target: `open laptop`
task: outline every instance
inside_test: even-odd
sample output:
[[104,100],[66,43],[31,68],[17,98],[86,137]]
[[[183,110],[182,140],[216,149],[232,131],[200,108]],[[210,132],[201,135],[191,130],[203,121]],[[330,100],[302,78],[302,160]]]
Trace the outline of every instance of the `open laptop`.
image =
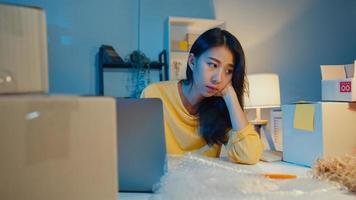
[[163,113],[163,107],[160,99],[133,99],[117,98],[117,118],[118,140],[118,159],[119,191],[122,192],[152,192],[152,188],[154,184],[158,183],[161,177],[165,173],[166,163],[166,149],[164,132]]

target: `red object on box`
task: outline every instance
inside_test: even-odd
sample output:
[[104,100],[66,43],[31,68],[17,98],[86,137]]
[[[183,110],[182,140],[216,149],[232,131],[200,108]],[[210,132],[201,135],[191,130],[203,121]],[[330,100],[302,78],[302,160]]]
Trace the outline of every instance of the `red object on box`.
[[347,82],[340,82],[340,92],[351,92],[352,90],[351,86],[351,82],[349,81]]

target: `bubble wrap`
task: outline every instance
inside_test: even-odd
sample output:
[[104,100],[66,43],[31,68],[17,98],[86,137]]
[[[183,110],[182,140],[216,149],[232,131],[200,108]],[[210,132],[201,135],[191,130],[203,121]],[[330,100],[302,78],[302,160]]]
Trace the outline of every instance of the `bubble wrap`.
[[155,192],[151,199],[156,200],[163,200],[202,199],[206,200],[213,199],[276,199],[328,199],[332,198],[333,191],[339,192],[341,186],[327,182],[314,179],[309,176],[288,180],[275,180],[266,178],[261,174],[244,169],[239,165],[220,160],[192,154],[187,154],[182,157],[169,157],[169,171],[154,188]]

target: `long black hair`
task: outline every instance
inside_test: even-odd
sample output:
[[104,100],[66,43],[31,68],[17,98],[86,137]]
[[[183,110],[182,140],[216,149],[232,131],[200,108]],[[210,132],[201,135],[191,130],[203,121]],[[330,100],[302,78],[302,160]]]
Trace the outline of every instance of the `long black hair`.
[[[229,49],[233,56],[233,65],[234,65],[232,77],[232,85],[237,95],[240,104],[242,108],[244,104],[243,99],[243,95],[245,91],[245,79],[246,75],[245,68],[245,56],[241,45],[237,38],[227,31],[219,28],[213,28],[200,35],[191,47],[190,54],[193,54],[197,58],[206,51],[214,47],[224,46]],[[200,133],[205,140],[209,145],[216,144],[226,144],[227,140],[227,133],[231,128],[231,121],[227,107],[222,97],[213,96],[205,98],[200,102],[198,110]],[[193,86],[193,73],[189,66],[187,66],[186,76],[187,78],[183,80],[183,84]]]

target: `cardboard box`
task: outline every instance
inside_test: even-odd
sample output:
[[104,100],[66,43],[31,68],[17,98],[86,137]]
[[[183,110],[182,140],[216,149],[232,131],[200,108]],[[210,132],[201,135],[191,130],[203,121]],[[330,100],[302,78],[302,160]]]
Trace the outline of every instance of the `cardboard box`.
[[[283,119],[283,160],[289,162],[308,166],[312,166],[315,160],[319,158],[323,158],[331,156],[336,156],[343,155],[347,153],[356,153],[356,103],[336,102],[315,102],[317,103],[282,105]],[[305,123],[306,127],[303,127],[298,123],[298,119]],[[314,110],[313,112],[309,112],[300,108],[305,108]],[[312,128],[312,130],[307,130],[305,129]],[[312,127],[308,127],[308,125],[312,125]]]
[[2,95],[0,101],[0,199],[23,200],[61,200],[65,199],[88,200],[116,200],[118,188],[117,174],[116,103],[115,99],[107,97],[57,97],[37,95]]
[[321,65],[322,83],[322,101],[343,101],[352,102],[356,101],[356,94],[355,90],[356,86],[356,70],[355,72],[356,64],[356,59],[353,64],[343,65]]
[[187,41],[181,40],[183,41],[179,41],[173,40],[171,42],[171,50],[174,51],[180,51],[187,52],[188,50],[188,45]]
[[44,11],[40,8],[19,6],[7,4],[0,4],[0,94],[7,93],[27,93],[31,92],[40,93],[44,93],[48,92],[48,72],[46,23]]

